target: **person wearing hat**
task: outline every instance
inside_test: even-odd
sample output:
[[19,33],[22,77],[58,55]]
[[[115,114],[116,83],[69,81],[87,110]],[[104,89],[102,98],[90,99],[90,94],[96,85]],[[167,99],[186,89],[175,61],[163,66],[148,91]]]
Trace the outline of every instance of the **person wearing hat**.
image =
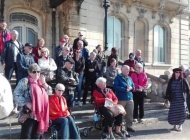
[[129,59],[125,61],[123,65],[128,65],[130,68],[129,76],[131,76],[131,74],[135,71],[135,67],[136,63],[138,63],[135,59],[134,61],[135,56],[134,53],[130,53],[129,55]]
[[24,47],[24,48],[23,52],[18,54],[17,56],[17,60],[16,62],[18,71],[19,71],[17,75],[17,79],[18,83],[22,78],[24,78],[28,76],[28,68],[31,64],[35,63],[34,58],[34,54],[32,54],[32,50],[34,46],[32,44],[28,43],[26,43]]
[[170,130],[178,131],[182,131],[182,125],[184,122],[186,118],[186,109],[184,103],[186,99],[185,96],[186,98],[185,94],[189,94],[189,85],[185,79],[183,77],[182,70],[179,68],[175,68],[174,67],[172,76],[169,81],[168,84],[166,92],[166,96],[165,98],[170,101],[170,106],[168,116],[168,120],[169,124],[173,125],[174,127]]
[[57,61],[58,57],[62,55],[62,50],[64,46],[65,48],[66,42],[65,38],[61,38],[59,41],[59,46],[56,47],[54,51],[54,52],[55,57],[54,55],[55,59],[54,57],[55,61]]
[[72,109],[74,104],[74,93],[77,86],[79,82],[78,77],[78,75],[72,70],[75,62],[74,61],[72,58],[67,58],[65,62],[65,66],[59,69],[58,68],[58,73],[57,77],[58,79],[58,83],[60,83],[64,84],[65,88],[65,91],[63,95],[67,101],[67,104],[70,109]]
[[79,40],[83,41],[83,47],[84,47],[88,46],[88,42],[84,39],[84,36],[82,32],[80,31],[78,34],[78,38],[75,39],[73,45],[73,50],[76,49],[77,49],[78,45],[77,44]]

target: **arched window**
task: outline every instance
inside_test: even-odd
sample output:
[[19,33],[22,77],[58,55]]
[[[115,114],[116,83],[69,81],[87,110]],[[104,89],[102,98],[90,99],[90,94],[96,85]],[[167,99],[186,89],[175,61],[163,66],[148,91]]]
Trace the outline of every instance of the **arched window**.
[[166,33],[165,28],[159,25],[156,25],[154,28],[154,62],[163,63],[165,63],[165,53],[166,51],[165,52],[166,46],[165,48],[166,44],[165,35]]
[[107,30],[108,44],[108,50],[111,50],[112,47],[114,47],[118,48],[118,50],[120,57],[120,59],[122,54],[121,51],[121,31],[122,33],[121,28],[121,21],[117,18],[112,16],[108,16],[108,21],[107,26],[108,26]]

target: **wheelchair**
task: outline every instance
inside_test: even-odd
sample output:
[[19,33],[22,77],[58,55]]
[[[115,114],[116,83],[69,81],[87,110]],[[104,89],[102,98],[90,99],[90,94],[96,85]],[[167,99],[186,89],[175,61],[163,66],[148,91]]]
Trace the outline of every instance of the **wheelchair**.
[[[94,121],[94,128],[103,132],[101,134],[101,139],[107,139],[108,137],[108,126],[106,122],[106,118],[102,115],[100,113],[96,104],[95,105]],[[125,121],[122,121],[121,127],[121,131],[126,138],[128,138],[132,136],[133,135],[129,135],[127,131],[124,129],[126,129],[125,126]],[[114,133],[115,131],[115,126],[113,121],[112,130]]]

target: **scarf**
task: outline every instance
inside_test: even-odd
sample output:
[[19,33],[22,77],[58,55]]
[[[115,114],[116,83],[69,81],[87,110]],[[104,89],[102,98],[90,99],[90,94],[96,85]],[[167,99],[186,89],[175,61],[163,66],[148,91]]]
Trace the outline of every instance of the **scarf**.
[[37,118],[38,123],[38,127],[37,132],[38,134],[42,134],[48,130],[49,124],[49,108],[48,95],[42,85],[39,79],[36,84],[33,79],[30,77],[29,76],[30,86],[31,84],[32,98],[31,96],[32,100],[32,115]]
[[48,56],[46,57],[47,56],[42,56],[47,60],[50,58]]

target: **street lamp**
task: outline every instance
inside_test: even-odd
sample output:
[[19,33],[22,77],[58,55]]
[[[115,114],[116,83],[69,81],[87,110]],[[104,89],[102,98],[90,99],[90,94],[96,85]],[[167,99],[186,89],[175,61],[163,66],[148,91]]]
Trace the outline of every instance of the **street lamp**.
[[103,2],[103,6],[105,10],[105,17],[104,21],[105,35],[105,51],[108,49],[107,44],[108,44],[107,41],[107,11],[109,6],[110,8],[109,1],[108,0],[104,0]]

